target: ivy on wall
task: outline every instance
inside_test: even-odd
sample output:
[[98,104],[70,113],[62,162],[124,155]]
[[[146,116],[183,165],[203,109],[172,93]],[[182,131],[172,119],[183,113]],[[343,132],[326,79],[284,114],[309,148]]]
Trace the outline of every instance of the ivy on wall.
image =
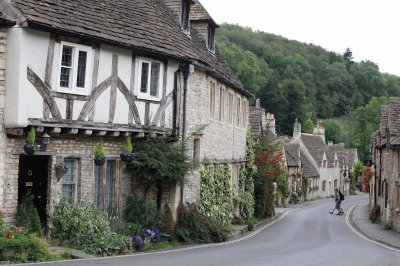
[[252,218],[254,214],[254,208],[255,204],[254,197],[254,178],[257,168],[255,164],[255,160],[254,143],[251,138],[250,131],[247,132],[246,147],[246,162],[244,166],[240,168],[238,194],[234,198],[234,202],[239,209],[241,219],[247,220]]
[[214,165],[210,163],[206,163],[200,168],[201,180],[201,186],[200,198],[198,205],[200,212],[207,216],[219,221],[226,225],[230,223],[230,216],[232,208],[231,206],[232,200],[232,191],[230,182],[232,173],[232,169],[231,164],[219,165]]

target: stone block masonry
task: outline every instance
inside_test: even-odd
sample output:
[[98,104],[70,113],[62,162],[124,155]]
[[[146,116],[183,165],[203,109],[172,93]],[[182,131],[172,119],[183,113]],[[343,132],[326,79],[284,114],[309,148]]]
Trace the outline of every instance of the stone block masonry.
[[7,141],[4,126],[4,115],[5,101],[4,103],[5,95],[5,76],[6,54],[7,32],[6,28],[0,27],[0,209],[4,209],[4,187],[6,175],[5,174],[6,165]]

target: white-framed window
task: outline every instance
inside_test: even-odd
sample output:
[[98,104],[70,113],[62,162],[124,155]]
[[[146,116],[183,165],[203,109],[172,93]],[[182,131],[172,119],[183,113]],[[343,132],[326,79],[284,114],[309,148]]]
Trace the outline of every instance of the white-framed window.
[[91,79],[89,74],[91,69],[92,47],[83,45],[66,42],[61,42],[60,56],[59,71],[59,91],[61,92],[85,95],[88,95],[90,92],[90,83]]
[[141,58],[138,61],[139,66],[138,67],[139,72],[138,73],[138,97],[143,99],[156,100],[161,100],[161,89],[163,82],[163,66],[162,62],[154,60]]
[[117,179],[118,171],[117,173],[118,165],[119,161],[112,159],[108,159],[104,165],[100,166],[95,165],[94,174],[94,202],[95,206],[102,210],[107,210],[108,207],[112,206],[115,200],[116,192],[116,186],[118,178]]
[[213,119],[214,119],[215,115],[215,111],[216,101],[215,102],[216,94],[216,85],[214,81],[210,81],[210,114],[210,118]]
[[65,165],[68,169],[66,173],[64,174],[62,182],[62,199],[67,202],[70,203],[76,203],[77,201],[77,193],[78,171],[78,160],[76,159],[64,159],[64,163]]

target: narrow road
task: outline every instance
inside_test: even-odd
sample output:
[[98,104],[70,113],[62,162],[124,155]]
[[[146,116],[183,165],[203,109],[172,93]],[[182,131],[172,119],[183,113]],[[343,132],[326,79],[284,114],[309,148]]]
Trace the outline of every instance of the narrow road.
[[[230,243],[190,248],[176,251],[164,251],[130,256],[78,261],[54,262],[50,265],[63,266],[75,266],[116,265],[120,266],[137,265],[152,265],[156,266],[165,265],[169,266],[184,265],[196,266],[211,265],[271,265],[275,266],[286,265],[306,266],[315,265],[338,265],[342,266],[349,265],[387,265],[400,266],[400,251],[390,250],[365,240],[353,233],[346,224],[344,215],[340,216],[328,214],[333,205],[333,200],[325,200],[307,207],[298,209],[287,209],[288,213],[280,220],[262,230],[258,233]],[[342,206],[345,211],[349,210],[352,205],[364,203],[369,199],[365,195],[345,199]]]

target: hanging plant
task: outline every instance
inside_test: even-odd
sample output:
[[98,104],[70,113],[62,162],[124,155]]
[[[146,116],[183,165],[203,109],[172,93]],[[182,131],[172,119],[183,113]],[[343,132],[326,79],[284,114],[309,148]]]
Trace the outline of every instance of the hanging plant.
[[24,151],[29,155],[33,155],[37,149],[35,142],[36,135],[34,127],[31,127],[30,131],[28,133],[27,140],[26,138],[26,143],[24,146]]
[[120,154],[121,160],[124,161],[128,162],[132,160],[133,154],[132,152],[133,148],[131,140],[131,137],[126,137],[122,146],[122,151]]
[[94,151],[94,161],[96,165],[100,166],[104,164],[106,160],[105,159],[105,150],[103,142],[101,141],[96,147]]

